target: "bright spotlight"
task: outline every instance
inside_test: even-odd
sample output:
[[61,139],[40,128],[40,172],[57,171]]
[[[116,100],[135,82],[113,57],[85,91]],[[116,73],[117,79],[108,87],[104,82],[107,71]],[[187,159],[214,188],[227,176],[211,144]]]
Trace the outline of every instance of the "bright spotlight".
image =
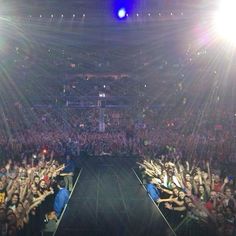
[[118,17],[121,19],[125,17],[126,16],[126,12],[125,8],[120,8],[122,9],[119,9],[118,13]]
[[234,0],[221,0],[219,6],[219,8],[215,15],[214,20],[215,29],[220,36],[231,43],[232,43],[236,45],[236,26],[235,28],[236,16],[235,12],[236,6],[236,1]]

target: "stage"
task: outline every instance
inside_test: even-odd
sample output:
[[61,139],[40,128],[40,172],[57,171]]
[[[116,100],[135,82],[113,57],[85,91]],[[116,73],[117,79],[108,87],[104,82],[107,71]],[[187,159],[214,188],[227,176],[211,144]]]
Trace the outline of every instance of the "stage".
[[58,226],[54,235],[57,236],[62,236],[66,235],[71,236],[80,235],[87,236],[118,235],[116,236],[131,235],[137,236],[148,235],[175,235],[162,215],[157,207],[152,201],[141,184],[134,170],[136,167],[136,159],[128,158],[123,158],[101,157],[99,158],[91,158],[78,162],[81,168],[69,201],[58,224]]

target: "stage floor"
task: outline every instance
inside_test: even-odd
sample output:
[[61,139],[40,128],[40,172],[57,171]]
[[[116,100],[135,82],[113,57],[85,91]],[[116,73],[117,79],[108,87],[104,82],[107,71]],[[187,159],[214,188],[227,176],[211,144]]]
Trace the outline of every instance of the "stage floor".
[[68,204],[63,214],[56,232],[55,233],[56,236],[86,236],[111,236],[115,235],[119,236],[132,235],[136,236],[151,235],[174,235],[156,206],[151,200],[132,169],[136,167],[136,159],[103,157],[103,158],[83,160],[80,164],[81,168],[81,172],[75,187]]

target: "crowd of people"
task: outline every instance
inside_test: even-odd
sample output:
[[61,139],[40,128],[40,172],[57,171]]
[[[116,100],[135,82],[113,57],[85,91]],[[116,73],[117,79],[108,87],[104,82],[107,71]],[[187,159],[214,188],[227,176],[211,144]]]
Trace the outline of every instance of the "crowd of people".
[[173,147],[169,147],[167,153],[157,158],[145,158],[142,162],[138,163],[142,174],[142,180],[146,187],[147,191],[159,207],[170,224],[178,235],[222,235],[233,236],[236,232],[236,219],[235,215],[236,209],[236,189],[235,172],[226,172],[222,171],[222,166],[215,160],[210,161],[206,158],[201,160],[197,159],[189,160],[184,158]]
[[104,132],[100,132],[99,128],[100,116],[100,108],[81,109],[73,108],[44,108],[34,109],[25,120],[24,122],[17,120],[21,113],[26,114],[24,110],[16,114],[15,118],[9,116],[1,122],[2,131],[0,137],[1,152],[9,156],[23,152],[26,150],[39,149],[44,147],[48,147],[61,153],[68,149],[68,146],[73,146],[73,151],[75,154],[81,151],[97,156],[104,152],[113,155],[122,155],[126,153],[138,156],[151,155],[158,155],[166,145],[174,146],[182,150],[183,155],[192,158],[196,156],[199,158],[206,156],[210,159],[214,159],[225,160],[231,162],[235,162],[235,148],[234,144],[235,136],[235,115],[233,111],[226,111],[223,109],[215,109],[199,117],[197,110],[182,111],[167,115],[165,109],[141,112],[137,114],[131,109],[115,109],[105,108],[103,112],[105,127]]
[[[150,110],[133,116],[132,110],[104,108],[106,128],[104,132],[99,132],[99,108],[84,110],[71,109],[67,107],[64,111],[52,108],[34,110],[34,119],[26,126],[19,124],[16,119],[8,117],[1,124],[0,148],[1,154],[1,170],[0,193],[2,218],[1,231],[7,235],[33,235],[32,228],[40,226],[39,214],[43,219],[46,212],[53,210],[48,216],[56,219],[60,212],[56,214],[52,204],[57,188],[58,179],[63,178],[66,183],[61,183],[59,189],[63,189],[62,195],[67,196],[65,186],[70,192],[73,184],[74,165],[67,156],[84,156],[93,158],[103,155],[114,157],[121,156],[130,157],[134,156],[143,158],[147,156],[152,157],[140,164],[150,193],[155,190],[153,198],[162,210],[169,221],[182,235],[195,227],[197,232],[213,232],[219,235],[225,234],[231,236],[235,226],[235,183],[234,168],[235,162],[234,129],[234,112],[224,109],[216,110],[201,117],[201,123],[197,123],[197,111],[193,109],[187,112],[172,114],[167,116],[158,111]],[[52,209],[44,208],[46,199],[51,199]],[[71,166],[64,169],[63,163]]]
[[72,180],[75,169],[75,165],[68,155],[66,158],[59,156],[52,151],[48,152],[44,149],[39,153],[25,153],[17,158],[7,158],[1,157],[0,180],[0,235],[9,236],[14,236],[41,235],[47,215],[54,215],[54,220],[59,219],[63,209],[67,203],[69,198],[69,193],[72,189]]

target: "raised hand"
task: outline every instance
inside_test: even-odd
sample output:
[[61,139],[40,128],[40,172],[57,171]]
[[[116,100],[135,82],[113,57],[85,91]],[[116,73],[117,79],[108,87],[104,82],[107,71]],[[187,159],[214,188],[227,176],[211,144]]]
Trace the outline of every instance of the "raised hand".
[[171,206],[173,205],[167,202],[165,204],[165,208],[170,209],[174,208]]

